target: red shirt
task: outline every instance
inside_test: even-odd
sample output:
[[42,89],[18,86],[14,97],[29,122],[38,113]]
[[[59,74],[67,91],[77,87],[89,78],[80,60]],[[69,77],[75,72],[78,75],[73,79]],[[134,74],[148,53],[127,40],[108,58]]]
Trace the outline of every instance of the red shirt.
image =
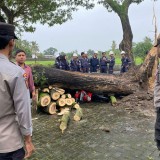
[[25,63],[24,68],[24,69],[27,75],[26,75],[29,89],[31,93],[35,90],[35,88],[33,78],[32,72],[31,68],[27,65]]

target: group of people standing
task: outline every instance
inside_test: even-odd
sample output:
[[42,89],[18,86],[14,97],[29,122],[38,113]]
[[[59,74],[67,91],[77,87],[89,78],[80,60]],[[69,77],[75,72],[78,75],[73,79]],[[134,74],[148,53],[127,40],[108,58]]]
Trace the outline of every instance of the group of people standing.
[[[100,73],[104,73],[113,74],[115,63],[115,59],[114,52],[112,51],[109,52],[109,57],[106,56],[106,52],[102,52],[101,58],[99,60],[98,55],[98,51],[94,52],[92,57],[89,59],[87,54],[86,52],[82,52],[80,57],[75,53],[74,53],[72,58],[70,61],[70,63],[68,63],[66,56],[67,55],[61,55],[56,58],[56,63],[55,61],[56,68],[64,70],[68,70],[81,72],[86,73],[98,72],[99,69],[100,71]],[[131,63],[131,61],[127,55],[123,50],[121,53],[121,62],[122,60],[121,69],[121,73],[127,72],[129,67]]]

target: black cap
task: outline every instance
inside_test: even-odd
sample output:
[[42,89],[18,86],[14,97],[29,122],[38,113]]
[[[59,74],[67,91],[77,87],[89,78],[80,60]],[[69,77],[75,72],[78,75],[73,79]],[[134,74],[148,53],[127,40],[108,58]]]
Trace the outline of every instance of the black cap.
[[156,46],[160,45],[160,33],[154,46],[154,47],[158,47]]
[[0,35],[3,36],[13,36],[14,39],[18,39],[15,34],[14,31],[15,31],[15,27],[13,25],[1,22],[0,23]]

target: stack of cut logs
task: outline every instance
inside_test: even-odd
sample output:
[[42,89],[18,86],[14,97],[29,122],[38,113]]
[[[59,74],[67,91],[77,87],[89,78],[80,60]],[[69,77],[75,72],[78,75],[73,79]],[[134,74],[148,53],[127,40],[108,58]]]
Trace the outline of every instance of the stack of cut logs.
[[[65,94],[65,90],[64,89],[56,88],[49,86],[48,88],[44,88],[39,91],[37,99],[37,106],[47,113],[52,114],[62,115],[62,117],[60,121],[61,122],[60,127],[61,131],[62,129],[62,134],[66,128],[70,118],[70,112],[71,108],[75,108],[76,110],[76,112],[74,116],[74,120],[76,121],[80,121],[83,115],[82,111],[82,107],[81,109],[78,103],[77,104],[74,98],[72,98],[71,94]],[[57,112],[58,110],[58,114]]]

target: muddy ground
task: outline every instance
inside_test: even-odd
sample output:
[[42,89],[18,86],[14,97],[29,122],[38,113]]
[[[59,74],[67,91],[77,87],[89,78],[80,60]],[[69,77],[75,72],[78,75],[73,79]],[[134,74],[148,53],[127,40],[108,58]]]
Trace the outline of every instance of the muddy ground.
[[153,95],[146,92],[128,96],[118,100],[118,105],[113,107],[110,103],[102,102],[83,103],[81,106],[83,109],[84,115],[83,119],[79,122],[74,122],[73,117],[75,112],[73,109],[71,116],[70,122],[66,131],[62,134],[59,128],[59,121],[60,117],[56,115],[49,115],[42,113],[36,114],[33,118],[33,126],[34,130],[33,135],[33,140],[36,147],[36,151],[30,160],[136,160],[156,160],[160,159],[159,154],[156,148],[154,140],[154,130],[155,114],[153,104]]

